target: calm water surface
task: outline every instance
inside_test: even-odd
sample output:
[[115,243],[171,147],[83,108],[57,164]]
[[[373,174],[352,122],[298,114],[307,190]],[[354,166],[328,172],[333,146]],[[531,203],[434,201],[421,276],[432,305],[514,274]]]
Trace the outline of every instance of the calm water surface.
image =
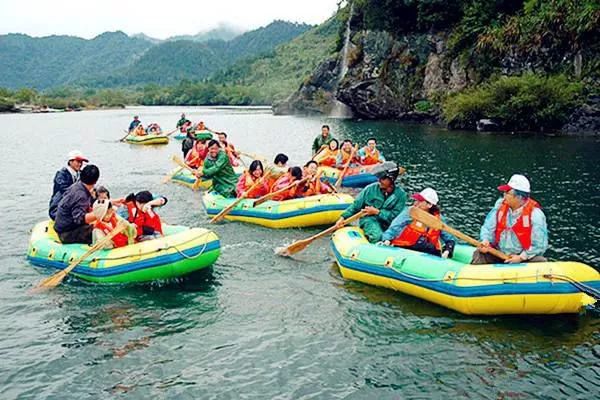
[[531,177],[535,197],[544,206],[549,222],[552,258],[580,260],[600,268],[600,200],[599,139],[480,135],[386,122],[357,122],[312,118],[276,117],[261,109],[183,109],[169,107],[41,115],[0,115],[0,242],[0,397],[45,399],[130,398],[385,399],[408,398],[597,398],[600,392],[600,314],[593,311],[578,317],[468,317],[398,293],[343,280],[336,269],[326,240],[318,242],[292,260],[274,256],[273,248],[314,233],[318,230],[276,230],[230,222],[213,227],[222,239],[222,255],[211,273],[161,285],[102,287],[71,281],[48,293],[31,296],[26,293],[45,273],[29,265],[25,259],[29,230],[36,222],[45,219],[53,175],[70,149],[78,148],[101,168],[101,181],[117,196],[143,189],[166,195],[171,201],[160,211],[164,221],[203,227],[207,222],[197,194],[177,185],[160,185],[161,178],[173,167],[168,157],[179,152],[179,142],[160,147],[137,147],[117,142],[133,113],[139,113],[144,124],[156,121],[169,131],[183,110],[195,121],[203,119],[210,128],[227,131],[238,148],[272,157],[282,150],[297,164],[309,158],[310,146],[322,123],[329,123],[335,136],[363,141],[373,134],[385,147],[385,155],[409,169],[401,184],[409,191],[435,186],[450,223],[474,236],[499,193],[494,189],[516,172],[524,172]]

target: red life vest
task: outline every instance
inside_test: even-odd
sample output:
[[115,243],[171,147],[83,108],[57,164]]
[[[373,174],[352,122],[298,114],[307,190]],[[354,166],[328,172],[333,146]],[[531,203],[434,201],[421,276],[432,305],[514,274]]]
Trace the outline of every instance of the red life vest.
[[[99,229],[106,235],[107,235],[114,230],[118,223],[117,218],[115,214],[113,214],[110,219],[110,221],[106,222],[101,220],[95,222],[94,227],[95,229]],[[123,233],[119,233],[113,237],[112,241],[115,248],[127,246],[128,244],[128,237]]]
[[[392,245],[400,247],[410,247],[416,244],[419,239],[423,236],[430,243],[434,245],[436,249],[441,250],[440,239],[441,231],[436,229],[431,229],[426,226],[417,220],[413,220],[400,234],[398,237],[394,238],[391,242]],[[441,213],[437,212],[433,214],[436,218],[441,219]]]
[[192,168],[197,169],[202,165],[208,153],[208,147],[197,141],[192,148],[190,152],[186,155],[185,163]]
[[372,152],[371,153],[368,147],[364,147],[363,149],[365,153],[365,157],[363,161],[362,160],[362,165],[372,165],[380,163],[380,159],[379,158],[380,154],[378,150],[376,149]]
[[[272,186],[270,190],[271,193],[275,192],[293,183],[289,174],[285,174],[276,180]],[[289,199],[296,197],[297,187],[295,186],[272,198],[272,200],[277,201],[281,201]]]
[[509,207],[504,201],[500,206],[496,215],[495,245],[498,245],[502,232],[508,229],[512,230],[516,235],[524,250],[531,248],[531,237],[532,229],[531,216],[534,209],[540,207],[539,203],[530,198],[526,202],[523,207],[522,213],[512,227],[507,227],[507,216]]
[[137,236],[143,235],[143,228],[144,226],[152,228],[159,233],[163,234],[161,221],[159,215],[153,211],[153,216],[143,212],[136,207],[135,202],[128,202],[126,203],[128,210],[128,222],[133,223],[137,226]]
[[[240,176],[236,190],[237,192],[237,196],[241,197],[242,193],[249,190],[256,182],[255,178],[251,176],[248,171],[244,171],[244,173]],[[259,185],[249,192],[247,198],[258,198],[264,196],[268,191],[268,187],[264,179],[263,183]]]

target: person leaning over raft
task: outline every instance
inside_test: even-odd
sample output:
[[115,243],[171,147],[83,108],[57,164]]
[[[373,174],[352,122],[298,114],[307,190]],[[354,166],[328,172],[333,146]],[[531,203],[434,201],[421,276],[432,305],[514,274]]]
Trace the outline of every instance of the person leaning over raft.
[[154,211],[153,207],[160,207],[164,205],[168,202],[167,198],[163,196],[154,197],[150,191],[141,191],[136,194],[131,193],[126,197],[123,205],[118,212],[121,217],[134,225],[136,229],[135,236],[137,242],[163,237],[162,223],[158,214]]
[[548,247],[548,238],[546,218],[539,204],[530,197],[530,181],[523,175],[515,174],[510,179],[508,183],[497,188],[504,193],[502,199],[498,199],[493,209],[489,212],[481,229],[480,236],[482,244],[473,254],[471,264],[484,264],[499,263],[504,262],[487,251],[491,246],[510,256],[504,263],[538,262],[548,261],[542,256]]
[[57,208],[59,203],[67,189],[76,182],[79,178],[80,171],[84,163],[88,161],[79,150],[74,150],[69,153],[67,159],[67,166],[56,172],[53,183],[53,192],[49,204],[49,217],[53,220],[55,219]]
[[133,121],[130,123],[128,131],[131,134],[137,126],[141,124],[141,121],[140,121],[138,116],[136,114],[133,118]]
[[383,233],[389,226],[395,217],[399,215],[405,207],[407,196],[403,189],[395,185],[395,181],[398,176],[399,171],[397,168],[387,171],[380,177],[378,182],[370,184],[363,189],[350,207],[345,210],[341,215],[340,219],[336,223],[337,228],[341,227],[345,219],[357,213],[364,208],[368,215],[360,219],[359,223],[359,227],[363,229],[368,240],[372,243],[380,241]]
[[80,175],[80,180],[71,186],[65,193],[58,205],[54,229],[58,235],[62,243],[66,244],[73,243],[79,243],[92,244],[92,223],[97,220],[91,209],[93,198],[91,194],[98,179],[100,174],[98,167],[91,164],[83,168]]
[[[420,222],[411,218],[409,212],[409,208],[405,208],[392,222],[390,226],[382,235],[382,244],[396,246],[447,258],[451,258],[453,254],[455,245],[454,237],[442,230],[429,228]],[[426,188],[419,193],[412,194],[412,197],[415,201],[413,206],[428,212],[443,221],[438,205],[439,198],[436,192],[431,188]],[[440,242],[440,238],[444,244],[442,248]]]
[[225,197],[235,197],[235,191],[238,178],[235,173],[224,150],[220,146],[219,142],[213,139],[208,142],[208,154],[205,159],[202,167],[193,174],[198,177],[205,177],[213,180],[212,190]]
[[330,129],[328,125],[323,125],[322,128],[321,134],[315,138],[313,142],[312,149],[313,155],[317,154],[321,149],[328,145],[331,140],[335,138],[330,134]]

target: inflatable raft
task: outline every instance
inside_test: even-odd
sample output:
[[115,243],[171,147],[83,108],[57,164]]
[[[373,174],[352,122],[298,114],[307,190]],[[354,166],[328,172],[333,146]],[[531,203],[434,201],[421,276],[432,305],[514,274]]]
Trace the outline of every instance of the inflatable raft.
[[177,140],[182,140],[186,138],[186,133],[182,132],[178,132],[177,134],[172,137]]
[[[159,239],[141,242],[129,246],[107,250],[99,250],[81,263],[69,274],[86,281],[106,284],[144,282],[180,277],[211,266],[220,255],[220,243],[216,233],[205,229],[163,225],[165,236]],[[33,229],[26,258],[34,265],[58,270],[66,268],[70,262],[86,252],[90,247],[83,244],[61,244],[50,220],[37,224]]]
[[465,314],[495,315],[504,314],[547,314],[578,313],[585,307],[594,303],[594,298],[582,292],[587,290],[595,292],[600,291],[600,274],[590,266],[576,262],[560,262],[478,265],[469,264],[474,248],[466,245],[457,245],[452,259],[446,259],[401,248],[380,246],[369,243],[360,229],[354,226],[337,230],[332,237],[332,248],[341,273],[344,278],[393,289],[440,305]]
[[[361,188],[369,184],[378,180],[377,176],[375,174],[397,167],[396,163],[390,162],[385,162],[379,164],[364,166],[360,166],[349,168],[348,169],[341,183],[342,187]],[[322,177],[327,179],[331,183],[335,184],[337,181],[342,170],[332,167],[325,167],[323,166],[319,168]]]
[[150,145],[169,144],[169,137],[164,135],[146,135],[142,136],[128,135],[125,140],[126,142],[131,144],[146,145]]
[[[182,169],[178,172],[172,176],[171,181],[184,186],[191,188],[193,188],[194,183],[196,182],[196,178],[188,169]],[[212,179],[203,178],[198,188],[206,190],[212,188]],[[238,176],[242,174],[245,168],[242,166],[236,166],[238,167],[233,167],[234,171]],[[173,173],[180,168],[178,167],[170,172]]]
[[[347,194],[330,194],[312,196],[282,201],[267,201],[253,208],[254,199],[244,199],[224,218],[233,221],[240,221],[277,229],[282,228],[306,227],[332,224],[338,220],[341,214],[353,201],[353,197]],[[217,214],[237,199],[226,198],[213,192],[210,192],[203,196],[203,201],[208,214],[212,216]]]

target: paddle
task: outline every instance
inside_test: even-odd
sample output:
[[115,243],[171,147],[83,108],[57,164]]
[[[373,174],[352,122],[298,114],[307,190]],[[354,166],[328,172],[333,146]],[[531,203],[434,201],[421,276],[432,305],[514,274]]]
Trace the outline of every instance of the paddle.
[[328,145],[322,145],[320,149],[312,156],[311,161],[313,161],[326,149]]
[[113,237],[123,231],[129,224],[122,219],[113,230],[106,236],[100,240],[86,252],[81,256],[72,262],[67,267],[48,278],[42,280],[33,290],[34,292],[55,287],[60,284],[71,271],[85,259],[97,251],[101,249],[113,239]]
[[253,207],[255,207],[263,203],[282,193],[291,188],[307,181],[310,177],[307,177],[300,180],[296,181],[289,185],[283,188],[276,191],[263,196],[255,201],[254,200]]
[[350,164],[357,150],[357,145],[355,145],[352,149],[350,155],[350,156],[338,178],[334,186],[337,188],[339,188]]
[[263,183],[266,178],[270,175],[270,169],[264,173],[262,177],[253,184],[250,188],[231,204],[211,219],[209,223],[214,223],[219,221],[222,219],[237,206],[240,202],[246,198],[250,192]]
[[[413,206],[408,210],[411,218],[415,219],[427,226],[433,229],[443,230],[472,245],[477,247],[481,246],[481,242],[445,224],[439,219],[426,211],[417,208]],[[498,250],[490,247],[488,252],[497,257],[503,260],[507,260],[509,256]]]
[[165,184],[168,182],[176,175],[184,169],[183,167],[176,168],[174,172],[170,173],[163,178],[162,183]]
[[[172,157],[172,161],[179,165],[181,167],[188,170],[193,174],[197,171],[187,165],[182,159],[175,155],[173,156]],[[201,182],[201,177],[196,177],[196,180],[192,188],[195,192],[198,188]]]
[[178,131],[178,128],[175,128],[174,130],[166,134],[165,136],[167,136],[167,137],[171,135],[177,131]]
[[259,160],[264,162],[265,164],[268,163],[268,160],[264,157],[257,155],[253,153],[247,153],[240,151],[239,150],[240,155],[241,155],[245,156],[254,160]]
[[[277,255],[284,256],[290,256],[304,249],[310,245],[314,241],[333,232],[339,228],[335,224],[329,228],[317,234],[305,239],[297,241],[291,244],[286,247],[281,248],[277,248],[275,251]],[[342,226],[344,226],[366,215],[366,210],[362,210],[348,218],[343,221]]]
[[127,133],[126,134],[126,135],[119,140],[119,142],[121,142],[125,141],[125,140],[130,134],[130,132],[126,130],[122,130]]

